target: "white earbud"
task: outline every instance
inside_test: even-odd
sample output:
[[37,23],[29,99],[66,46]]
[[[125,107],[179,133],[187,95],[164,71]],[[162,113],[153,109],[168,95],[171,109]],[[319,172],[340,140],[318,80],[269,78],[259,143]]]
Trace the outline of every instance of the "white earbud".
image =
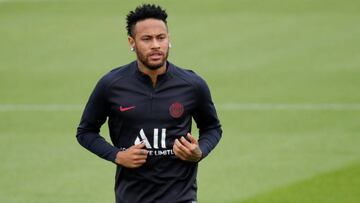
[[135,51],[134,47],[130,47],[132,48],[129,50],[134,51]]
[[170,42],[168,46],[170,49],[172,46]]

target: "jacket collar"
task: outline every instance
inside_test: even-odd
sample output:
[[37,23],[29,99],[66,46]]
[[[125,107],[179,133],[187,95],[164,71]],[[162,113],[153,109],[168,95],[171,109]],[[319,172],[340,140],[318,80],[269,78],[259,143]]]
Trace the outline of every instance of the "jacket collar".
[[[139,70],[138,64],[136,60],[132,62],[131,63],[130,65],[132,69],[134,74],[139,78],[142,80],[147,80],[151,81],[150,77]],[[173,71],[174,65],[168,61],[167,60],[166,72],[164,74],[158,75],[157,82],[158,80],[158,83],[164,80],[172,77],[172,73]]]

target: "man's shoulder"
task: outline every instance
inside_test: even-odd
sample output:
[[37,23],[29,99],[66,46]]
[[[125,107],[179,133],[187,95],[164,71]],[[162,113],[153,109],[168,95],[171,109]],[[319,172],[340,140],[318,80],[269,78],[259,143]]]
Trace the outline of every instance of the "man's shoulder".
[[133,70],[134,62],[131,62],[131,63],[117,67],[111,70],[106,74],[102,77],[109,79],[116,78],[120,78],[130,76]]
[[183,80],[192,85],[197,86],[202,86],[200,85],[206,84],[205,80],[198,74],[194,71],[190,69],[177,66],[173,64],[171,64],[173,68],[173,72],[172,70],[174,76],[179,78]]
[[113,83],[118,80],[124,79],[130,76],[132,72],[133,68],[132,67],[134,62],[131,62],[131,63],[117,67],[111,70],[107,73],[101,77],[100,82],[105,83],[103,84],[109,85]]

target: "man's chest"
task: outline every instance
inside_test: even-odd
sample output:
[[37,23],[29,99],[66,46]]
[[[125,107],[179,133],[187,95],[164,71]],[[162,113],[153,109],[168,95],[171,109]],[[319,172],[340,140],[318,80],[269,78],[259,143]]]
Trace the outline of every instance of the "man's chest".
[[165,123],[173,121],[175,122],[180,121],[185,118],[192,115],[193,110],[196,108],[198,95],[195,92],[193,87],[185,84],[165,84],[159,87],[155,88],[143,86],[139,86],[139,84],[135,84],[131,85],[114,86],[109,93],[108,99],[110,107],[110,116],[120,119],[125,119],[134,123],[150,121],[152,122]]
[[153,151],[154,155],[158,153],[165,153],[167,156],[173,154],[165,150],[171,150],[175,139],[186,135],[191,129],[191,119],[193,112],[196,108],[198,100],[193,88],[185,86],[162,86],[158,88],[131,88],[131,84],[125,87],[123,86],[117,88],[113,88],[109,95],[110,114],[109,119],[112,136],[116,138],[118,145],[125,148],[145,140],[147,150],[159,149],[161,151]]

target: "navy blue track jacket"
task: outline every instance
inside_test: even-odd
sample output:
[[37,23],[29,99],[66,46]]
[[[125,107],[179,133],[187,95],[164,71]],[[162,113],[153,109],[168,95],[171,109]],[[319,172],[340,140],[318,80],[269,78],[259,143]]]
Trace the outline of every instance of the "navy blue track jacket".
[[[81,145],[102,158],[115,163],[116,153],[140,142],[144,142],[149,153],[146,163],[139,168],[131,169],[117,165],[115,184],[116,203],[186,203],[196,202],[197,184],[196,186],[197,163],[184,161],[176,157],[172,149],[175,139],[180,138],[190,132],[193,117],[199,130],[199,145],[204,157],[215,147],[221,138],[222,132],[215,108],[207,85],[204,80],[190,70],[181,69],[168,62],[166,73],[158,76],[157,83],[153,88],[151,78],[139,71],[136,60],[129,64],[113,70],[100,79],[90,97],[83,113],[77,132],[77,139]],[[99,133],[101,127],[105,122],[107,118],[112,145],[105,140]]]

